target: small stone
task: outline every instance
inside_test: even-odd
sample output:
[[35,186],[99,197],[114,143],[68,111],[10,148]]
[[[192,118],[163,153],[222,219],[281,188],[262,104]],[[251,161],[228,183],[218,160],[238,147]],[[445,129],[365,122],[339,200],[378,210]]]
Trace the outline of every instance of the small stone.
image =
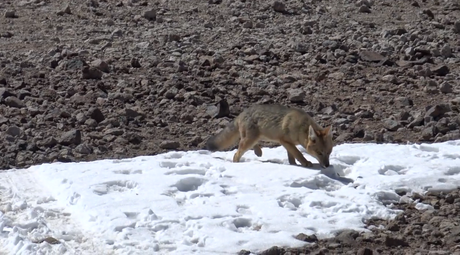
[[422,130],[422,132],[421,136],[423,140],[428,140],[432,139],[435,135],[435,133],[434,126],[430,127],[428,127]]
[[99,123],[105,120],[105,118],[102,112],[99,108],[93,107],[89,109],[88,114],[89,115],[91,119],[93,119],[98,123]]
[[385,57],[377,52],[364,50],[364,51],[359,52],[359,57],[360,55],[361,60],[369,62],[379,62],[385,59]]
[[8,106],[15,108],[23,108],[24,106],[24,105],[23,101],[14,96],[10,96],[5,99],[5,104]]
[[253,22],[249,20],[250,21],[246,21],[243,25],[243,28],[250,28],[248,29],[253,28]]
[[286,7],[284,3],[279,1],[275,1],[273,4],[273,9],[275,12],[286,13]]
[[359,12],[362,13],[371,13],[371,9],[367,6],[365,5],[361,5],[359,8]]
[[144,18],[150,21],[155,21],[156,19],[156,15],[157,15],[156,11],[152,9],[152,10],[145,11],[143,15]]
[[85,154],[83,155],[91,154],[93,151],[92,147],[89,145],[85,143],[82,143],[75,147],[74,151],[80,154]]
[[15,12],[16,11],[7,11],[4,13],[4,17],[7,18],[17,18],[17,16]]
[[82,70],[82,79],[96,79],[98,80],[102,78],[103,74],[103,72],[97,68],[96,67],[92,67],[85,66]]
[[10,135],[14,137],[16,137],[20,135],[21,133],[21,129],[19,127],[15,126],[13,126],[9,127],[6,131],[6,134]]
[[140,61],[139,63],[139,59],[135,58],[132,58],[131,61],[131,66],[135,68],[140,68],[141,66]]
[[391,247],[404,246],[408,246],[408,243],[402,238],[398,237],[394,236],[396,237],[385,236],[385,245]]
[[374,251],[368,248],[360,248],[357,253],[357,255],[371,255],[375,254],[372,252]]
[[450,46],[451,45],[446,45],[441,49],[441,53],[443,56],[448,58],[452,56],[452,50]]
[[71,144],[77,145],[81,143],[81,134],[80,130],[72,130],[67,132],[66,132],[61,136],[60,140],[60,144],[68,146],[69,145],[73,145]]
[[451,111],[451,109],[449,105],[447,104],[439,104],[432,107],[426,112],[425,117],[431,117],[435,118],[440,116],[446,113]]
[[159,147],[163,149],[170,150],[174,150],[179,148],[180,147],[180,143],[176,141],[164,141],[160,143]]
[[401,126],[398,121],[390,119],[386,119],[388,120],[385,120],[384,125],[385,128],[390,131],[394,131],[398,130]]
[[439,89],[442,93],[452,93],[453,91],[451,84],[449,82],[445,81],[446,82],[441,83]]
[[57,145],[58,143],[58,141],[53,137],[49,137],[47,138],[40,143],[42,145],[46,147],[51,148]]
[[459,33],[460,35],[460,21],[456,21],[454,24],[453,30],[455,33]]
[[91,66],[95,67],[102,71],[102,72],[109,73],[110,71],[109,65],[107,63],[100,59],[97,59],[92,62],[91,61]]
[[304,101],[306,94],[302,89],[291,89],[287,91],[289,95],[288,97],[291,102],[295,103],[304,102]]
[[445,65],[441,65],[436,67],[432,70],[431,70],[433,73],[439,76],[445,76],[450,72],[449,68]]
[[313,234],[314,235],[307,235],[303,233],[301,233],[294,237],[296,238],[296,239],[307,242],[317,242],[318,240],[317,236]]

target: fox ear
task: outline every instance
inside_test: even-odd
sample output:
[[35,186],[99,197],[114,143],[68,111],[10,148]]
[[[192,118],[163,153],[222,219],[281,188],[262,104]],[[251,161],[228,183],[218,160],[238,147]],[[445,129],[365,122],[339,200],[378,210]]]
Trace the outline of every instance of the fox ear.
[[312,126],[309,126],[309,136],[308,136],[310,141],[315,142],[316,142],[317,138],[317,136],[316,132]]

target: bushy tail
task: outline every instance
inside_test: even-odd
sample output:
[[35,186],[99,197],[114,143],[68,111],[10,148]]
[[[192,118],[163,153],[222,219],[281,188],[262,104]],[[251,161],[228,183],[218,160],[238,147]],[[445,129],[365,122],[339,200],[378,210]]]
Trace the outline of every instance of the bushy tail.
[[206,144],[206,149],[212,151],[218,151],[227,149],[231,147],[237,143],[239,138],[239,133],[236,121],[233,121],[225,127],[222,131],[215,135],[209,138]]

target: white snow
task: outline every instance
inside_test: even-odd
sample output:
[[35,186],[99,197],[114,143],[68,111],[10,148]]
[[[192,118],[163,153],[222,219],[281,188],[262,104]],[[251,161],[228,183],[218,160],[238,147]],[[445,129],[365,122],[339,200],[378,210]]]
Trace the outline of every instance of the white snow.
[[[288,165],[286,151],[282,148],[263,148],[263,156],[258,159],[251,150],[245,154],[241,163],[231,163],[235,151],[210,153],[206,151],[172,152],[159,155],[120,160],[107,160],[79,163],[58,163],[38,165],[25,169],[0,171],[0,254],[234,254],[243,249],[257,252],[273,246],[298,246],[306,244],[292,237],[300,233],[315,234],[320,238],[332,236],[334,232],[344,228],[364,230],[363,220],[372,217],[392,218],[399,212],[384,206],[408,197],[397,196],[394,189],[404,189],[409,192],[448,191],[460,185],[460,141],[451,141],[440,144],[404,145],[378,144],[345,144],[335,147],[331,156],[332,167],[322,171],[310,169]],[[60,240],[59,245],[42,242],[47,236]],[[429,205],[419,203],[416,207],[420,210],[430,209]],[[304,153],[308,159],[315,163],[313,158]]]

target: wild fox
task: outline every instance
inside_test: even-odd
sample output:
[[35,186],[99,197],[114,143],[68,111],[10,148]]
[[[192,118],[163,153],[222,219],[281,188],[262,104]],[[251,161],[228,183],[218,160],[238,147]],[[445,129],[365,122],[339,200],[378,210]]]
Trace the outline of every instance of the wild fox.
[[208,139],[206,146],[209,151],[225,150],[233,146],[239,141],[238,149],[233,158],[233,162],[239,162],[244,153],[252,148],[258,157],[262,156],[262,151],[258,141],[266,141],[277,142],[283,146],[287,151],[288,161],[291,165],[296,165],[296,158],[304,167],[311,167],[314,165],[305,158],[295,145],[301,145],[306,149],[307,153],[316,158],[322,167],[329,167],[329,158],[333,147],[331,126],[324,128],[320,126],[305,112],[300,109],[292,108],[280,105],[254,105],[242,111],[224,130]]

